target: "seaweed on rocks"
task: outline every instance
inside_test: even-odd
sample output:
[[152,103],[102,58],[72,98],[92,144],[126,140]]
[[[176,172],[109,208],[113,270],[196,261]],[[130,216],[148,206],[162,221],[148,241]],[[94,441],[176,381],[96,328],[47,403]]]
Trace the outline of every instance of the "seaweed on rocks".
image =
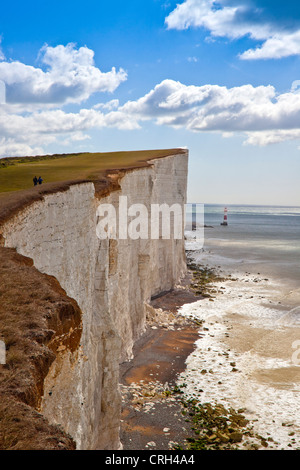
[[213,294],[217,293],[214,283],[221,282],[225,281],[227,278],[223,277],[214,269],[197,263],[190,257],[187,251],[187,266],[193,275],[190,288],[194,291],[196,295],[201,295],[202,297],[213,298]]
[[182,414],[186,417],[186,421],[191,423],[192,434],[187,437],[185,442],[177,447],[177,449],[194,450],[240,450],[241,448],[249,450],[255,450],[268,447],[268,440],[254,432],[251,422],[244,417],[242,408],[236,411],[232,408],[227,409],[221,404],[204,403],[202,404],[196,399],[184,399],[184,392],[180,389],[184,384],[180,387],[174,387],[173,393],[183,395],[181,400],[182,408]]

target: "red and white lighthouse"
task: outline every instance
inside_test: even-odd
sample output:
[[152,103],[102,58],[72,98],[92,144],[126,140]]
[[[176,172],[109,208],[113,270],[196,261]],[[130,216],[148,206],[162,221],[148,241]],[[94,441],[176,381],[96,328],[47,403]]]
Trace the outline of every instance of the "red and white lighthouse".
[[227,214],[228,211],[226,207],[225,206],[224,211],[223,223],[221,223],[221,225],[226,226],[228,225],[228,221]]

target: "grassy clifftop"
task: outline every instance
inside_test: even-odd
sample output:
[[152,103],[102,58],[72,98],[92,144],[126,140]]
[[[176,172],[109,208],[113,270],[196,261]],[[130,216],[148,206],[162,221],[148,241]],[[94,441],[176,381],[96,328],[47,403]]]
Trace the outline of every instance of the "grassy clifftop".
[[0,159],[0,193],[21,190],[32,187],[32,181],[34,176],[38,177],[41,175],[45,183],[79,180],[90,180],[97,179],[105,170],[112,169],[123,169],[143,166],[147,160],[164,157],[176,153],[184,152],[180,149],[169,149],[165,150],[152,150],[125,152],[93,153],[86,153],[55,155],[49,155],[33,157],[10,158]]
[[[185,149],[169,149],[134,151],[101,153],[87,153],[51,155],[32,157],[17,157],[0,159],[0,225],[22,209],[36,201],[42,199],[44,195],[67,190],[72,184],[87,182],[94,182],[97,195],[101,196],[119,188],[118,180],[128,170],[148,166],[151,160],[177,154],[187,154]],[[33,176],[43,177],[43,184],[33,187]],[[114,177],[108,177],[113,173]]]

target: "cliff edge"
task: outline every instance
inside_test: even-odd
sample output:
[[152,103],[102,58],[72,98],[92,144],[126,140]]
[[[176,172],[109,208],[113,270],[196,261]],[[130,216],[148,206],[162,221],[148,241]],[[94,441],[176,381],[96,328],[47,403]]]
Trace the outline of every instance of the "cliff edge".
[[[161,151],[124,153],[114,160],[111,153],[107,161],[93,155],[64,157],[52,159],[40,157],[40,168],[36,162],[18,161],[0,169],[17,178],[18,171],[44,169],[44,174],[52,175],[42,187],[13,189],[13,181],[0,196],[0,336],[6,347],[6,363],[0,366],[0,449],[121,449],[119,433],[120,421],[119,363],[132,356],[133,345],[145,329],[147,306],[152,296],[171,289],[185,272],[186,266],[183,238],[130,238],[100,239],[97,235],[98,209],[105,204],[120,210],[120,198],[125,197],[128,207],[140,204],[148,208],[152,205],[177,204],[183,208],[186,200],[188,152],[179,148]],[[66,164],[75,161],[81,169],[71,175],[74,179],[64,180]],[[53,167],[63,168],[58,181],[50,181],[55,178]]]

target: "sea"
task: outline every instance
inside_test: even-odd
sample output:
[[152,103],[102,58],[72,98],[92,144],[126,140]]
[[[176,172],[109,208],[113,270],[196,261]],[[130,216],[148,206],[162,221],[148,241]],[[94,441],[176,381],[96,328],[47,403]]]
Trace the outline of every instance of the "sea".
[[[180,314],[201,320],[204,325],[194,351],[187,360],[186,370],[180,376],[178,384],[184,384],[184,392],[187,398],[196,398],[202,403],[220,403],[229,408],[242,409],[246,418],[252,423],[254,435],[264,436],[268,443],[268,449],[277,450],[300,449],[300,334],[300,207],[233,205],[226,205],[228,226],[222,225],[225,206],[221,204],[203,204],[202,227],[198,226],[196,231],[185,230],[185,242],[188,258],[203,266],[214,269],[223,277],[222,281],[214,283],[214,296],[181,307]],[[239,445],[246,450],[254,445],[250,437]],[[190,221],[192,216],[192,205],[187,205],[186,221]]]

